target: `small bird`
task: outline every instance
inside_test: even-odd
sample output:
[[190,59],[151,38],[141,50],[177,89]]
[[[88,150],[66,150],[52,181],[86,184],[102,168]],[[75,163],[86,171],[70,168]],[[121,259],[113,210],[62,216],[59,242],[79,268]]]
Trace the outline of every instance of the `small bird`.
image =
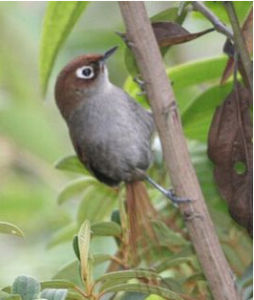
[[185,200],[180,198],[174,198],[171,192],[165,190],[154,182],[146,173],[152,161],[151,141],[154,130],[154,124],[152,114],[146,110],[120,88],[110,82],[106,65],[106,60],[116,51],[117,47],[113,47],[102,55],[96,54],[83,55],[76,58],[66,65],[58,76],[55,87],[55,97],[57,105],[68,126],[71,139],[76,152],[80,160],[89,171],[100,181],[112,187],[118,186],[121,182],[125,182],[127,193],[127,205],[130,222],[130,238],[135,245],[137,237],[141,232],[138,225],[142,223],[148,234],[152,235],[151,228],[148,224],[148,218],[155,217],[156,213],[150,201],[143,181],[147,180],[173,200]]

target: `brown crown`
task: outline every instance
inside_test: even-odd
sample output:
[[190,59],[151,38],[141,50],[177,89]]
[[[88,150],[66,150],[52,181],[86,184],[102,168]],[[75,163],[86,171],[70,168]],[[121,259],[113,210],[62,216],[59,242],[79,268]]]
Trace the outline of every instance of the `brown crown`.
[[[77,105],[80,100],[78,91],[89,87],[99,74],[100,68],[99,60],[103,57],[103,55],[95,54],[89,54],[87,55],[83,55],[78,57],[74,59],[65,66],[58,75],[55,87],[55,96],[56,102],[61,112],[66,119],[73,108]],[[93,67],[95,75],[93,78],[85,80],[80,78],[77,78],[76,74],[76,70],[80,67],[89,65]]]

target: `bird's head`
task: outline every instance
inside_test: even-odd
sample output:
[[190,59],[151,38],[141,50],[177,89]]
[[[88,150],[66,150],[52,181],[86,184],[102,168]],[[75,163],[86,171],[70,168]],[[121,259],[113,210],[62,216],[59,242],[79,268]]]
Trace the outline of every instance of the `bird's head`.
[[61,71],[58,76],[55,87],[55,96],[56,102],[61,112],[66,119],[69,115],[77,106],[81,101],[86,101],[87,97],[99,92],[103,93],[104,89],[110,86],[106,64],[106,60],[116,51],[117,47],[113,47],[107,51],[103,54],[92,54],[82,55],[74,59],[65,66]]

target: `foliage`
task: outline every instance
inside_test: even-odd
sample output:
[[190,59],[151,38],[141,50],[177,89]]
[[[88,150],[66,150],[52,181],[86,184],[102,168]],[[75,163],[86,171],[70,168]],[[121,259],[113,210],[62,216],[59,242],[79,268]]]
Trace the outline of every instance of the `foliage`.
[[16,226],[16,225],[8,223],[9,222],[0,222],[0,233],[10,234],[13,235],[21,237],[24,237],[24,234],[21,229]]
[[[48,205],[48,211],[52,212],[50,232],[54,232],[47,241],[49,249],[61,247],[66,243],[72,244],[76,258],[60,268],[52,280],[39,282],[29,277],[23,276],[17,278],[12,288],[1,291],[0,299],[32,299],[36,293],[38,298],[53,299],[105,299],[108,294],[116,299],[150,300],[173,299],[209,299],[210,293],[190,241],[178,209],[166,201],[155,191],[148,187],[148,192],[163,220],[152,222],[158,241],[157,245],[148,245],[148,249],[138,249],[142,259],[138,265],[133,266],[130,258],[131,254],[127,244],[128,223],[124,205],[124,192],[122,188],[115,190],[103,185],[90,176],[75,155],[67,155],[58,149],[66,149],[66,144],[58,137],[62,134],[54,128],[54,122],[50,123],[35,100],[40,98],[32,81],[19,85],[20,80],[27,67],[15,64],[22,71],[19,75],[11,65],[6,76],[0,73],[0,78],[13,77],[11,84],[14,100],[21,95],[27,102],[20,105],[17,100],[11,113],[0,108],[0,132],[19,141],[15,154],[19,153],[18,160],[12,160],[12,174],[20,170],[25,177],[35,183],[33,197],[41,194],[40,190],[36,190],[37,181],[47,182],[50,188],[41,199]],[[232,89],[233,81],[231,77],[224,86],[219,83],[228,58],[224,55],[208,58],[201,58],[167,68],[167,73],[172,83],[181,115],[185,134],[188,139],[189,151],[224,251],[231,266],[238,279],[237,284],[243,291],[245,299],[250,299],[252,293],[251,286],[252,273],[249,266],[251,258],[251,242],[245,231],[234,222],[228,213],[226,204],[219,194],[212,175],[213,167],[206,154],[208,133],[214,111],[223,101]],[[61,47],[89,2],[74,2],[65,5],[61,2],[50,2],[45,12],[40,52],[40,77],[42,90],[46,90],[55,60]],[[204,17],[184,10],[179,17],[177,7],[167,8],[151,17],[151,21],[175,21],[182,24],[187,16],[192,19]],[[154,144],[155,162],[149,174],[164,186],[169,185],[163,165],[161,148]],[[124,84],[124,90],[147,108],[147,100],[145,95],[139,95],[140,89],[129,75]],[[6,222],[0,222],[0,232],[23,236],[22,231],[17,227]],[[223,21],[228,22],[221,3],[206,3]],[[237,13],[241,21],[245,19],[251,3],[244,4],[240,2],[236,4]],[[57,207],[45,200],[53,197],[49,190],[59,184],[63,187],[57,197]],[[123,46],[127,71],[133,74],[133,59],[129,50]],[[103,31],[94,36],[94,44],[106,37],[111,38],[110,33]],[[34,208],[29,201],[27,205],[30,222],[40,205]],[[62,156],[55,164],[57,169],[65,172],[52,173],[52,160]],[[11,61],[11,53],[4,48],[2,60]],[[74,44],[80,44],[86,28],[78,33],[78,41],[70,40]],[[76,55],[71,45],[68,49],[70,56]],[[165,61],[175,47],[172,46],[165,55]],[[8,190],[20,187],[16,182]],[[36,135],[39,127],[41,131],[41,139]],[[24,200],[29,193],[24,189]],[[98,49],[108,43],[99,44]],[[55,120],[55,110],[51,115]],[[14,117],[16,124],[11,122]]]
[[[2,300],[9,299],[31,300],[36,299],[41,300],[45,299],[50,300],[62,300],[67,299],[67,289],[65,288],[59,289],[61,288],[45,288],[47,284],[41,284],[35,279],[31,277],[22,275],[17,277],[10,288],[5,288],[1,297]],[[69,288],[70,284],[65,285],[65,287]],[[53,282],[53,286],[55,286],[54,284]]]
[[41,82],[43,90],[45,90],[47,85],[48,79],[50,75],[54,62],[56,56],[62,44],[69,34],[72,28],[75,24],[88,3],[89,2],[85,1],[81,2],[74,1],[65,3],[61,2],[53,2],[49,3],[45,17],[44,21],[41,48],[40,58]]

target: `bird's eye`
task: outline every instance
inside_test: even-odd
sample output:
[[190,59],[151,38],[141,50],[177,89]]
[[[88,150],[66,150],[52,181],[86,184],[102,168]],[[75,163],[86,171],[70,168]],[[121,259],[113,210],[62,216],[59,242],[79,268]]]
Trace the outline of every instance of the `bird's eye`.
[[90,79],[94,77],[94,71],[92,67],[90,66],[84,66],[82,67],[77,69],[76,72],[76,76],[79,78],[86,79]]

